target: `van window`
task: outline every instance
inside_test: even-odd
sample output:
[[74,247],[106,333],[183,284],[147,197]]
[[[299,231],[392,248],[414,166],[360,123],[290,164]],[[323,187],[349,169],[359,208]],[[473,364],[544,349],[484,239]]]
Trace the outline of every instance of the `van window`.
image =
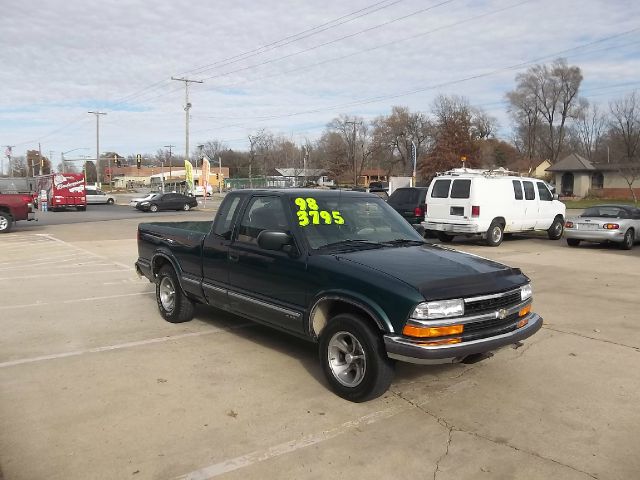
[[523,181],[524,190],[525,194],[525,199],[528,200],[535,200],[535,191],[534,187],[533,182],[527,181]]
[[543,182],[537,182],[537,186],[539,195],[539,199],[542,201],[552,201],[553,198],[551,194]]
[[522,185],[520,181],[518,180],[512,180],[514,191],[515,199],[518,200],[523,200],[523,194]]
[[469,179],[459,180],[454,180],[452,185],[450,197],[458,199],[468,199],[470,196],[470,192],[471,180]]
[[449,189],[451,182],[451,180],[440,179],[435,181],[433,189],[431,195],[432,198],[448,198],[449,194]]

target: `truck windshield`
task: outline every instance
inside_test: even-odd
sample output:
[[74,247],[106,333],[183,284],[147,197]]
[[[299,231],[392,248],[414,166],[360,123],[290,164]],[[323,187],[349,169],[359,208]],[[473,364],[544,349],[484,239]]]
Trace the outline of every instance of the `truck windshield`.
[[294,218],[293,221],[299,225],[311,248],[316,249],[344,246],[351,248],[369,248],[386,244],[395,245],[403,243],[423,243],[422,237],[394,210],[381,199],[373,197],[358,197],[336,193],[335,195],[303,196],[290,199]]

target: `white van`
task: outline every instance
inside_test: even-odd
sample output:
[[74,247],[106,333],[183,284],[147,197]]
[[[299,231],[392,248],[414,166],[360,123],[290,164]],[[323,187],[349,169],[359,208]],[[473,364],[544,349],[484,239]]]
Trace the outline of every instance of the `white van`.
[[505,233],[521,232],[539,230],[547,231],[549,239],[557,240],[562,237],[566,208],[549,189],[545,181],[521,176],[502,170],[454,169],[438,175],[431,183],[427,194],[425,220],[423,224],[426,230],[434,232],[441,241],[449,242],[457,235],[479,235],[491,246],[498,246],[502,241]]

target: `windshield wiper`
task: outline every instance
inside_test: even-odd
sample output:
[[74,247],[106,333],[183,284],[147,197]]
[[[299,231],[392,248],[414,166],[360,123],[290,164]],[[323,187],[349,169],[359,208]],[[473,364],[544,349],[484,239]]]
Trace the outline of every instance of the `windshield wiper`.
[[362,248],[381,248],[385,246],[378,242],[371,241],[358,239],[346,239],[339,241],[330,243],[319,247],[319,249],[342,248],[353,248],[357,249]]
[[382,242],[385,245],[394,246],[398,246],[403,245],[408,246],[421,245],[425,243],[424,241],[415,240],[407,239],[396,239],[388,241]]

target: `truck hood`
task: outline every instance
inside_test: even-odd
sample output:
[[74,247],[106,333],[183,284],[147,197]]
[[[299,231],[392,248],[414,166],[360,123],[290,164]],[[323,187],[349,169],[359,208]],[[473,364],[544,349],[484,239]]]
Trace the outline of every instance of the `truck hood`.
[[481,257],[433,245],[415,246],[367,250],[336,254],[336,258],[340,261],[352,262],[392,276],[418,289],[426,300],[433,300],[474,296],[504,291],[515,288],[528,282],[528,278],[519,270]]

